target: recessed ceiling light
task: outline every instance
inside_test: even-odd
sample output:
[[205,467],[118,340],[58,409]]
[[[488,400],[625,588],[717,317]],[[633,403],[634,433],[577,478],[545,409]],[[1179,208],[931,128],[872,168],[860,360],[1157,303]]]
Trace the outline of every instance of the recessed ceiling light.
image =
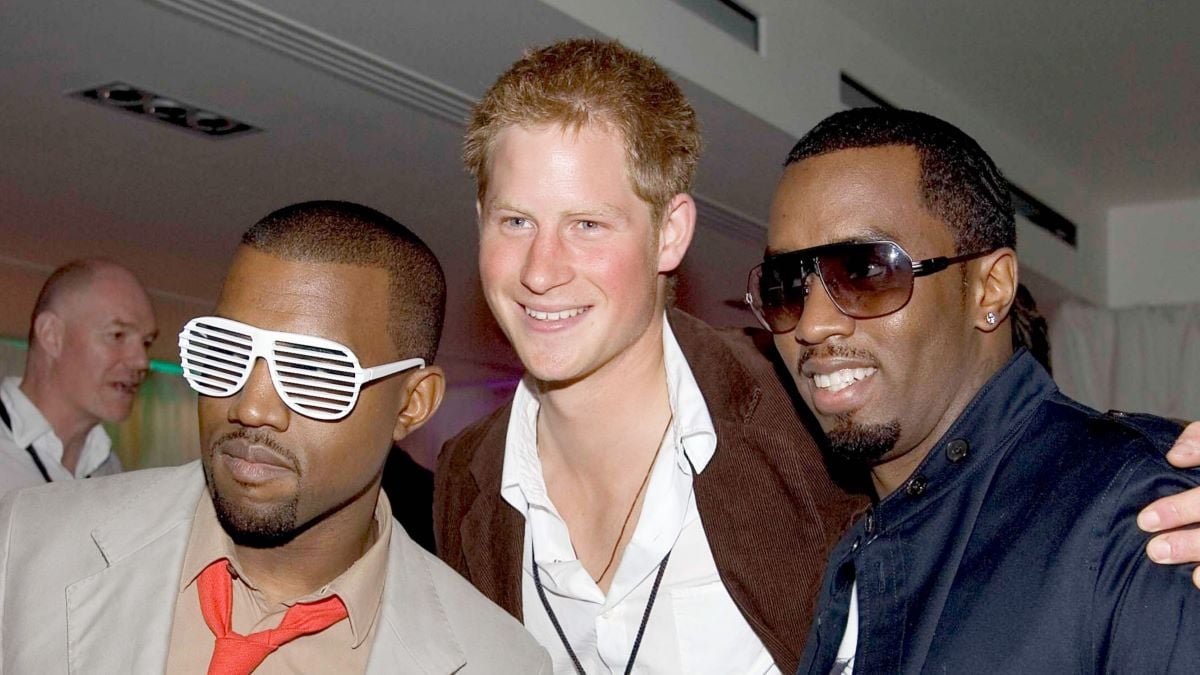
[[237,120],[184,103],[172,97],[168,97],[120,82],[113,82],[108,84],[72,93],[73,96],[97,102],[111,108],[150,117],[166,123],[211,137],[222,137],[260,130],[255,127]]

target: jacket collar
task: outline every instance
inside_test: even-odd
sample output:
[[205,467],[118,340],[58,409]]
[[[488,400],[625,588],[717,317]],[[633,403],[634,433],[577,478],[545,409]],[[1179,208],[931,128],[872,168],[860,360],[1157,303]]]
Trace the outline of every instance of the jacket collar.
[[914,471],[906,484],[880,500],[877,506],[874,525],[881,533],[912,517],[925,508],[936,503],[939,496],[960,487],[964,481],[970,481],[978,470],[1000,461],[1004,452],[1022,433],[1041,403],[1058,391],[1051,377],[1028,351],[1021,349],[985,383],[951,426]]
[[[130,493],[107,522],[91,531],[91,538],[107,565],[103,569],[66,586],[69,668],[71,672],[160,672],[166,662],[184,552],[196,501],[204,496],[204,480],[198,461],[183,467],[162,471],[156,480],[142,482],[147,488]],[[165,601],[146,602],[147,597]]]
[[[90,535],[108,566],[68,586],[66,593],[71,672],[161,672],[166,660],[183,562],[197,501],[207,497],[199,461],[167,471],[146,489],[130,494],[108,523],[94,529]],[[389,546],[385,595],[367,670],[369,675],[415,670],[431,673],[456,673],[466,662],[465,653],[448,622],[426,558],[393,520]],[[170,601],[146,602],[147,598]],[[156,517],[146,517],[149,509]]]

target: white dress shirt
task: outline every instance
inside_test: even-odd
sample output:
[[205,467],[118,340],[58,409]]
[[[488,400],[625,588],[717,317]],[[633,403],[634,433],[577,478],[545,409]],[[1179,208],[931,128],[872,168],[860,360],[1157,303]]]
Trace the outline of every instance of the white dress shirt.
[[849,612],[846,627],[836,655],[834,669],[830,675],[853,675],[854,667],[854,661],[857,649],[859,628],[858,613],[857,582],[852,585],[852,590],[849,605]]
[[624,672],[661,560],[671,553],[635,662],[634,673],[705,675],[733,673],[755,675],[779,672],[766,649],[738,609],[720,579],[695,502],[692,483],[693,471],[702,472],[716,450],[716,433],[701,392],[665,318],[663,322],[664,357],[669,399],[674,417],[648,481],[641,515],[617,569],[606,597],[576,557],[566,525],[547,493],[537,448],[538,401],[523,381],[516,390],[507,434],[500,495],[526,518],[522,591],[525,626],[550,653],[557,673],[574,675],[575,669],[539,598],[532,576],[532,552],[536,541],[538,570],[547,598],[587,675]]
[[122,465],[111,451],[111,440],[99,423],[88,432],[75,472],[70,472],[62,465],[63,445],[44,416],[19,388],[22,379],[10,376],[0,383],[0,398],[11,419],[12,429],[0,422],[0,496],[19,488],[44,484],[45,480],[26,448],[31,444],[53,482],[57,481],[119,473]]

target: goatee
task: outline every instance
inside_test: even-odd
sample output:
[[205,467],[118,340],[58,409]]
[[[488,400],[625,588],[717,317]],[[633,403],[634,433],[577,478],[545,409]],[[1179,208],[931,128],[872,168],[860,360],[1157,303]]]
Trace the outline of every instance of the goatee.
[[838,460],[853,464],[870,466],[877,463],[894,448],[899,439],[901,429],[899,421],[894,420],[890,422],[879,424],[863,424],[855,422],[849,414],[837,416],[835,425],[827,433],[830,453]]

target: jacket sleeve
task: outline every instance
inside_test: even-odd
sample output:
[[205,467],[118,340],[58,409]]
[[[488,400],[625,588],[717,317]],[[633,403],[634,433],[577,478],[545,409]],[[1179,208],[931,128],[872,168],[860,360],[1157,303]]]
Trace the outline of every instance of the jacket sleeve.
[[1100,543],[1096,552],[1098,563],[1092,615],[1097,621],[1092,648],[1098,672],[1125,673],[1196,673],[1200,667],[1200,591],[1191,582],[1192,565],[1162,565],[1152,562],[1144,552],[1149,536],[1136,526],[1136,515],[1143,506],[1154,499],[1200,485],[1200,470],[1175,470],[1165,463],[1160,452],[1147,444],[1146,451],[1130,461],[1109,487],[1105,499],[1112,499],[1111,520],[1095,524]]

